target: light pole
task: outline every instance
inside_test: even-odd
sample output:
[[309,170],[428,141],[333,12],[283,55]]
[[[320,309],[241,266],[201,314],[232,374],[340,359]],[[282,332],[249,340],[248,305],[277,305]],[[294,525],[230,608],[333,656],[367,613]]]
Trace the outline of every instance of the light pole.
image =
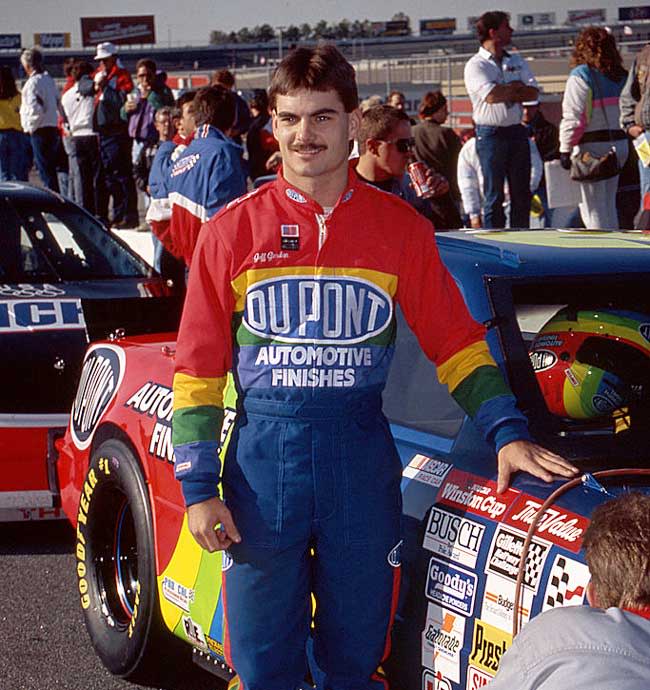
[[283,30],[287,27],[283,26],[278,26],[274,28],[278,31],[278,56],[280,62],[283,58]]

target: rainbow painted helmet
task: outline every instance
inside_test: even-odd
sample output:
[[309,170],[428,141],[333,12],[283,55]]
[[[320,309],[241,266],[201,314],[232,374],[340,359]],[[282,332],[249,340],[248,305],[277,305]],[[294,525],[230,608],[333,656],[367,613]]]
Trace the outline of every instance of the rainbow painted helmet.
[[576,419],[586,419],[607,416],[650,394],[650,316],[635,312],[612,309],[579,310],[564,308],[555,314],[540,330],[533,341],[529,353],[534,371],[548,408],[553,414]]

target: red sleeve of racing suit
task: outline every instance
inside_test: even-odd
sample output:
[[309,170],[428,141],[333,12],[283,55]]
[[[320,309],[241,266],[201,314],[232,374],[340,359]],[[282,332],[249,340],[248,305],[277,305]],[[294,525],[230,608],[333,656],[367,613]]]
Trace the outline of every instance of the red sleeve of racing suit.
[[446,385],[457,402],[473,419],[480,432],[498,450],[511,441],[530,438],[525,417],[517,408],[515,399],[490,353],[485,338],[485,328],[471,317],[457,285],[440,259],[431,225],[419,216],[406,238],[400,269],[397,297],[407,321],[415,333],[426,355],[437,364],[438,379]]
[[233,289],[230,283],[231,269],[230,254],[219,240],[219,229],[217,221],[204,224],[194,255],[178,338],[174,382],[174,413],[172,423],[172,439],[176,456],[175,469],[176,477],[181,480],[187,506],[218,495],[220,465],[217,452],[223,414],[223,395],[227,374],[232,364],[232,345],[231,322],[234,305]]

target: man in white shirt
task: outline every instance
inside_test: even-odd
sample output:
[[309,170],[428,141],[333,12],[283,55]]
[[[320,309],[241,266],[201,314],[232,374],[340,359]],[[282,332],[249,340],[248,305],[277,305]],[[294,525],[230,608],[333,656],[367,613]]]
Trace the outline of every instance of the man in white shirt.
[[100,165],[98,135],[93,130],[94,92],[94,83],[91,77],[95,67],[87,61],[75,60],[71,72],[76,84],[62,95],[61,100],[69,136],[68,140],[70,181],[73,200],[94,215],[97,211],[96,194]]
[[465,85],[473,106],[473,119],[476,125],[476,148],[483,174],[483,220],[485,228],[502,228],[505,224],[503,205],[504,197],[504,180],[508,180],[511,196],[511,227],[529,227],[530,195],[528,183],[530,175],[530,156],[527,132],[522,125],[522,102],[536,99],[538,95],[537,83],[526,63],[517,53],[508,53],[504,48],[510,44],[513,31],[509,23],[509,14],[499,11],[491,11],[483,14],[475,24],[481,48],[467,63],[464,72]]
[[59,106],[59,95],[55,82],[44,68],[42,54],[38,49],[33,48],[22,51],[20,61],[28,77],[22,91],[22,101],[20,111],[22,129],[30,136],[35,163],[43,184],[55,192],[59,192],[56,167],[63,155],[60,135],[57,126],[57,117]]

